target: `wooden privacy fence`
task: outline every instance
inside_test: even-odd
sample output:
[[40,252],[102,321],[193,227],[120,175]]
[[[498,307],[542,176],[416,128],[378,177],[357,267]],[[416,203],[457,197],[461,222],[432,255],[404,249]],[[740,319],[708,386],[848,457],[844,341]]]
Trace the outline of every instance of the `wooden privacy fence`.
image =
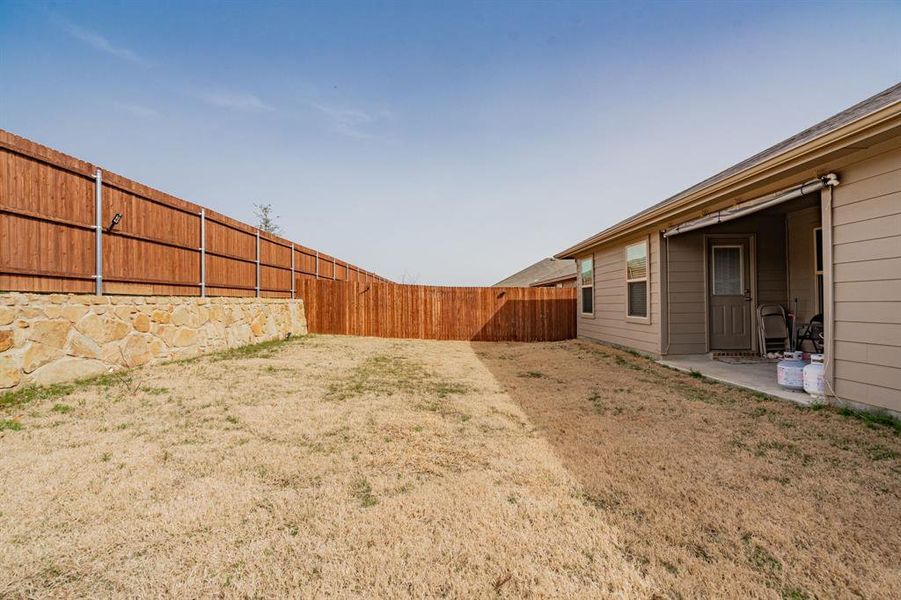
[[551,341],[575,338],[576,334],[576,288],[493,288],[447,287],[312,280],[298,281],[297,293],[304,301],[308,327],[311,333],[338,334],[398,338],[488,341]]
[[161,192],[0,129],[0,290],[159,295],[200,295],[294,297],[296,281],[322,279],[370,282],[387,280],[334,257],[259,230],[244,223]]

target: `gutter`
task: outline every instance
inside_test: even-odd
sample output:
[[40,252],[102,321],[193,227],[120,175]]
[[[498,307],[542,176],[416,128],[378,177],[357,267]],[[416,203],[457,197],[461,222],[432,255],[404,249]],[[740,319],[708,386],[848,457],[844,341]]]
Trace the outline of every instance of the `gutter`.
[[689,221],[668,229],[663,233],[664,239],[675,235],[734,220],[766,209],[772,206],[783,203],[820,190],[827,187],[833,187],[839,184],[838,176],[833,172],[827,175],[807,182],[772,195],[742,203],[730,208],[721,210],[692,221]]

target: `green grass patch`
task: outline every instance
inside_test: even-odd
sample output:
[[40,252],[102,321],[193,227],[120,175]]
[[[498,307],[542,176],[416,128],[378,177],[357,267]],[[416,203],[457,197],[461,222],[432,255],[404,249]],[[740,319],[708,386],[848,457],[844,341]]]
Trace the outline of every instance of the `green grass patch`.
[[144,386],[139,389],[143,392],[150,395],[161,395],[165,394],[170,391],[169,388],[161,387],[148,386]]
[[18,431],[22,429],[22,425],[16,420],[10,419],[0,419],[0,431]]
[[458,382],[446,381],[443,380],[435,385],[434,390],[436,394],[439,398],[444,398],[451,395],[462,395],[466,393],[470,390],[469,386]]
[[538,379],[548,377],[544,373],[534,370],[523,372],[517,375],[522,378],[527,378]]
[[461,395],[470,391],[470,387],[463,383],[442,378],[424,368],[420,363],[406,358],[381,354],[370,357],[350,371],[346,377],[329,383],[324,399],[339,401],[370,394],[391,396],[397,394],[433,395],[441,399],[454,395]]
[[360,503],[362,507],[367,508],[377,504],[378,500],[372,492],[371,486],[367,479],[361,477],[353,481],[351,485],[351,490],[352,494]]
[[787,587],[782,590],[781,595],[782,600],[809,600],[811,597],[806,591],[801,588],[795,587]]
[[57,413],[64,414],[71,412],[73,410],[72,406],[66,404],[60,403],[56,403],[51,409],[52,411]]
[[781,573],[783,567],[780,561],[764,547],[753,540],[750,534],[746,534],[741,538],[745,545],[746,555],[749,562],[755,570],[770,576],[775,576]]
[[287,344],[300,338],[287,337],[287,338],[266,341],[254,344],[250,344],[215,353],[209,355],[210,360],[216,362],[220,361],[253,358],[263,358],[270,357],[280,350]]
[[0,397],[0,409],[8,408],[38,401],[62,399],[80,390],[91,388],[99,388],[106,389],[130,383],[132,376],[129,372],[120,371],[120,372],[105,374],[94,377],[82,379],[69,383],[63,383],[44,386],[29,385],[16,390],[3,393]]
[[781,454],[787,457],[797,458],[802,457],[802,454],[796,445],[777,441],[768,441],[758,443],[754,452],[755,456],[763,457],[773,453]]
[[592,493],[584,492],[582,495],[582,499],[586,504],[590,505],[599,510],[612,510],[617,508],[622,505],[622,500],[615,494]]
[[879,444],[873,444],[867,448],[867,455],[870,460],[875,461],[895,459],[899,457],[899,453],[895,450]]
[[856,410],[849,407],[840,407],[837,411],[840,415],[853,418],[861,421],[871,427],[885,427],[891,429],[897,434],[901,434],[901,420],[886,412],[880,411]]

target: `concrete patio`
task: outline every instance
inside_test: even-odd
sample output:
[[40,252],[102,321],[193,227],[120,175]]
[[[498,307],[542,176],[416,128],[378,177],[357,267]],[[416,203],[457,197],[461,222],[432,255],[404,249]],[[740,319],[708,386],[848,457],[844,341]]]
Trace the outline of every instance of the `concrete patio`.
[[657,362],[666,366],[687,372],[696,371],[709,378],[804,405],[809,404],[812,399],[808,394],[785,389],[777,384],[777,368],[776,361],[764,362],[732,363],[714,359],[707,354],[666,357]]

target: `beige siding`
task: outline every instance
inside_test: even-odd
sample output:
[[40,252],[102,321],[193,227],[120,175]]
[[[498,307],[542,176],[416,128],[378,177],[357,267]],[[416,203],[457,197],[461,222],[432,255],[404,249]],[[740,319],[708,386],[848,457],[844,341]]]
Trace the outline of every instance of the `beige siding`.
[[834,390],[840,398],[901,412],[901,149],[895,148],[841,169],[841,183],[833,192],[834,313],[835,319],[834,344]]
[[668,354],[699,354],[707,351],[707,316],[705,308],[705,278],[704,237],[701,231],[673,236],[663,243],[668,245],[669,258],[668,263],[669,272],[668,283],[670,307],[668,312],[669,324],[669,346],[666,350]]
[[787,298],[787,308],[794,310],[797,298],[797,321],[802,324],[810,321],[811,317],[824,309],[817,306],[817,294],[816,290],[814,230],[821,226],[821,210],[819,205],[790,213],[787,216],[789,287]]
[[756,290],[758,304],[785,304],[787,296],[785,248],[785,221],[783,215],[760,214],[696,231],[674,236],[669,239],[669,273],[668,284],[670,304],[669,311],[669,346],[665,348],[666,354],[693,354],[707,352],[705,245],[706,236],[730,234],[755,234]]
[[[594,295],[595,299],[594,316],[578,315],[578,336],[616,344],[659,355],[661,351],[660,286],[660,234],[652,233],[635,237],[594,250]],[[650,278],[650,323],[641,323],[626,318],[626,282],[625,247],[643,239],[649,240]]]

